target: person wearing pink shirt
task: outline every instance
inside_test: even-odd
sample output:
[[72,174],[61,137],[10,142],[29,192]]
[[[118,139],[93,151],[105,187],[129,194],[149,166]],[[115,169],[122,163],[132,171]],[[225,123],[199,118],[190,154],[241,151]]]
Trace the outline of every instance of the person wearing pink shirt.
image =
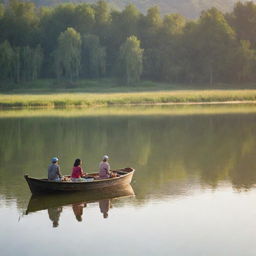
[[102,161],[100,162],[99,169],[99,175],[100,179],[106,179],[111,177],[110,164],[109,166],[108,160],[110,158],[106,155],[104,155]]
[[80,159],[76,159],[74,163],[74,166],[72,170],[71,179],[73,181],[83,181],[85,176],[86,176],[86,174],[81,167],[82,161]]

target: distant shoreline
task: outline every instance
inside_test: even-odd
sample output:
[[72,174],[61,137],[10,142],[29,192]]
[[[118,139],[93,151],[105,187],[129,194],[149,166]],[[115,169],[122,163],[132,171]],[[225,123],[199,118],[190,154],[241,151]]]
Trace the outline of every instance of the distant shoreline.
[[121,103],[116,104],[114,103],[95,105],[89,105],[91,106],[85,105],[67,104],[62,106],[58,105],[59,106],[51,105],[46,105],[44,102],[41,106],[40,103],[34,103],[30,105],[25,104],[21,105],[20,103],[16,104],[2,103],[0,101],[0,112],[1,110],[10,109],[17,109],[15,110],[24,109],[65,109],[80,108],[78,109],[85,108],[106,107],[112,107],[110,106],[119,107],[117,106],[123,107],[128,106],[126,107],[147,106],[173,106],[206,105],[248,105],[253,104],[251,105],[256,105],[256,100],[252,101],[243,101],[239,100],[241,101],[233,101],[205,102],[178,102],[156,103],[125,103],[121,104]]
[[68,108],[72,107],[85,108],[105,106],[128,106],[145,105],[143,106],[152,105],[201,105],[234,104],[256,104],[256,90],[172,90],[150,91],[145,91],[119,92],[123,89],[119,88],[118,92],[102,93],[97,92],[93,93],[85,92],[66,92],[58,93],[51,92],[27,94],[29,93],[13,94],[0,94],[0,109],[15,108]]

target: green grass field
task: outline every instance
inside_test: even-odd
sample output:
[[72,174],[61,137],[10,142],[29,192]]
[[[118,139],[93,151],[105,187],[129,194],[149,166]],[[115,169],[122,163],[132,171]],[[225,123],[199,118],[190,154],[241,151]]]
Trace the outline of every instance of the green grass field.
[[51,93],[29,94],[0,94],[0,107],[4,108],[11,107],[46,107],[53,108],[75,106],[79,107],[100,106],[120,105],[158,104],[204,103],[243,102],[251,102],[256,101],[256,90],[172,90],[168,91],[137,92],[109,93],[79,93],[75,92],[71,93]]
[[73,85],[60,84],[53,80],[40,80],[33,82],[19,85],[19,88],[8,90],[0,94],[0,108],[18,107],[22,108],[41,107],[54,108],[78,106],[79,107],[99,106],[122,105],[172,104],[203,103],[244,102],[252,102],[256,101],[256,89],[255,85],[227,85],[219,84],[209,88],[209,85],[182,85],[158,83],[147,81],[143,81],[131,87],[123,86],[116,81],[108,79],[101,80],[82,80]]

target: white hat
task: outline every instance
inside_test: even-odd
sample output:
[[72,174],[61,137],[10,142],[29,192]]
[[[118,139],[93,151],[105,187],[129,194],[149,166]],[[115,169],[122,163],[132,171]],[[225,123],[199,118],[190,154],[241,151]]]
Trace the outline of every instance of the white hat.
[[103,158],[103,160],[108,160],[109,158],[109,156],[108,155],[104,155]]

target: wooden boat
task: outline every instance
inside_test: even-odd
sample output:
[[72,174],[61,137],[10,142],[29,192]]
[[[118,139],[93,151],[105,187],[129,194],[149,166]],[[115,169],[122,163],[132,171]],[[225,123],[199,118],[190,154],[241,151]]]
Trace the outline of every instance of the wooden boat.
[[52,208],[61,207],[81,203],[93,203],[97,202],[101,200],[112,199],[118,199],[126,197],[131,197],[135,195],[133,189],[130,184],[123,186],[114,186],[114,187],[92,190],[70,193],[60,193],[52,195],[53,194],[32,195],[29,202],[27,207],[26,214],[27,215],[31,213]]
[[123,186],[131,183],[132,178],[135,171],[133,168],[126,168],[112,171],[119,176],[115,177],[106,179],[97,179],[98,173],[93,173],[88,176],[88,181],[84,182],[60,181],[58,182],[54,181],[50,181],[47,179],[42,179],[32,178],[27,175],[24,176],[28,184],[32,194],[48,193],[61,192],[65,192],[84,191],[94,189],[98,189],[116,186]]

